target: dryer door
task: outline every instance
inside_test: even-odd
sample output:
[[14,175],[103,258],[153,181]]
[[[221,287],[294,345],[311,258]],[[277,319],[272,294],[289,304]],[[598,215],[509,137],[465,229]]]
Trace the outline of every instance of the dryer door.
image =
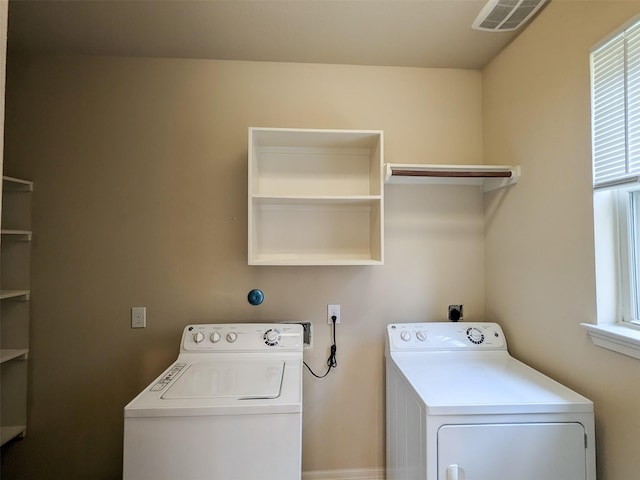
[[438,432],[438,480],[586,480],[587,456],[584,427],[578,423],[554,423],[524,424],[443,425]]

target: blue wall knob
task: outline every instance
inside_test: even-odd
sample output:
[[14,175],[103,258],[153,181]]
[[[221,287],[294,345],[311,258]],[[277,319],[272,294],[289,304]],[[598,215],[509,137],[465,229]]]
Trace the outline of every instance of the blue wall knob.
[[255,306],[259,305],[263,302],[264,298],[264,295],[262,291],[258,289],[252,289],[248,294],[248,301],[251,305]]

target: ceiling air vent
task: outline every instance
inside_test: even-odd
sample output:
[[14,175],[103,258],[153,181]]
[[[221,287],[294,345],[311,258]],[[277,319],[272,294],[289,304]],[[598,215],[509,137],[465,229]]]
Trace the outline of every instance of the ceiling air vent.
[[489,0],[473,23],[472,28],[485,31],[511,31],[516,29],[523,25],[534,13],[542,7],[546,0]]

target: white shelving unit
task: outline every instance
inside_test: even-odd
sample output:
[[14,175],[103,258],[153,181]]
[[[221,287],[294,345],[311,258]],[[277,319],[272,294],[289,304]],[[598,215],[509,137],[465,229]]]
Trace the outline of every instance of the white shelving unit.
[[30,292],[29,290],[0,290],[0,300],[11,299],[29,300]]
[[521,174],[520,166],[494,165],[447,165],[425,164],[398,164],[386,163],[385,168],[385,183],[416,183],[462,185],[477,185],[482,187],[485,192],[509,186],[518,182]]
[[29,350],[27,349],[2,349],[0,352],[0,364],[16,359],[27,359]]
[[9,176],[2,176],[3,184],[3,191],[16,191],[33,192],[33,182],[31,181]]
[[[1,256],[2,268],[0,299],[2,301],[0,359],[0,441],[2,445],[17,437],[26,436],[27,373],[29,319],[28,306],[24,303],[31,297],[28,288],[31,232],[30,228],[30,197],[24,195],[33,191],[33,182],[12,177],[3,176],[3,196],[1,240],[2,252]],[[12,289],[5,289],[7,285]]]
[[31,241],[32,232],[27,230],[6,230],[2,229],[0,233],[9,237],[10,238],[12,237],[17,240],[27,241]]
[[248,181],[248,265],[378,265],[383,263],[383,131],[249,128]]

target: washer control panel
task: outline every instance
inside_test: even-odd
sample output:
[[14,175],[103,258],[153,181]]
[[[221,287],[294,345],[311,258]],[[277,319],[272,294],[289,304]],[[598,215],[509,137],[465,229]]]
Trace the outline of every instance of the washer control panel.
[[184,328],[181,345],[181,352],[245,352],[250,351],[261,352],[270,350],[287,351],[301,351],[303,347],[303,326],[295,323],[278,324],[199,324],[189,325]]
[[149,390],[153,392],[156,391],[160,391],[164,389],[173,379],[177,375],[186,367],[186,363],[177,362],[159,379],[152,386]]
[[507,349],[506,341],[501,328],[498,324],[489,322],[426,322],[422,323],[399,323],[387,325],[387,345],[390,351],[456,350],[486,350]]

